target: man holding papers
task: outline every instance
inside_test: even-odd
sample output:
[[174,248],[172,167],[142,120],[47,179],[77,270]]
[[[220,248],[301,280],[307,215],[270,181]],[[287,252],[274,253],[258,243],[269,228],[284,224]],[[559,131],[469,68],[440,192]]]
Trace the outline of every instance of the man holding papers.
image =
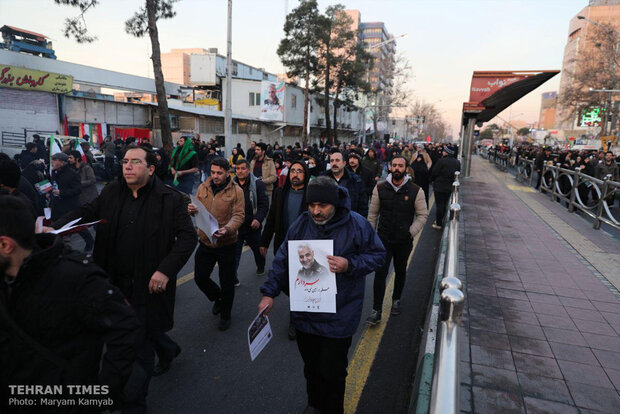
[[[236,243],[238,235],[238,230],[244,221],[245,198],[242,189],[230,178],[228,161],[221,157],[217,157],[211,163],[211,176],[198,187],[196,197],[217,222],[219,227],[215,232],[209,235],[203,229],[199,229],[200,243],[195,255],[195,282],[201,290],[214,304],[212,311],[214,315],[220,315],[219,330],[224,331],[231,326],[231,313],[234,296]],[[217,262],[220,285],[211,280],[211,274]],[[190,204],[188,210],[190,214],[199,213],[199,209],[194,204]]]
[[308,184],[306,198],[308,209],[291,226],[284,242],[278,250],[266,281],[261,288],[263,297],[259,305],[259,312],[266,307],[265,314],[269,312],[277,295],[282,291],[289,291],[289,254],[299,261],[298,250],[289,251],[289,240],[333,240],[333,255],[327,255],[328,270],[336,275],[336,300],[335,313],[308,311],[291,312],[291,321],[296,330],[298,347],[305,364],[304,374],[307,381],[308,403],[308,412],[342,413],[348,362],[347,355],[353,335],[359,326],[364,296],[365,276],[383,265],[385,258],[385,250],[378,236],[364,217],[350,210],[350,202],[347,190],[338,186],[330,177],[317,177]]

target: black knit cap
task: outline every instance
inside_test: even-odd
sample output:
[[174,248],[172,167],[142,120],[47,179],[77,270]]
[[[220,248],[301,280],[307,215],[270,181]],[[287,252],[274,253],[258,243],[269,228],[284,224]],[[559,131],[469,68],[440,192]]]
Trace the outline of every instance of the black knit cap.
[[338,186],[332,178],[325,176],[320,176],[310,181],[307,188],[306,199],[307,204],[316,203],[325,203],[337,206],[339,197],[338,192]]

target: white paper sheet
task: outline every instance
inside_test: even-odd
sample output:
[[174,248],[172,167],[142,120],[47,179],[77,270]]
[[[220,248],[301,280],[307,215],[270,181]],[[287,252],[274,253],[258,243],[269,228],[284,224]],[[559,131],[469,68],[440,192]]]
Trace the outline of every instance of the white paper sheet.
[[220,228],[218,223],[214,216],[210,213],[208,211],[200,201],[195,196],[191,195],[191,200],[193,205],[197,206],[198,212],[194,216],[196,223],[197,227],[205,233],[209,239],[211,243],[215,244],[217,240],[213,235]]
[[263,315],[264,309],[255,317],[248,329],[248,344],[252,362],[256,359],[256,358],[271,340],[273,336],[268,316]]
[[335,274],[329,270],[327,255],[333,255],[333,240],[295,240],[288,242],[289,262],[289,286],[291,311],[306,312],[336,313],[336,300],[337,288]]
[[73,225],[79,222],[82,218],[80,216],[80,218],[73,220],[66,224],[62,227],[53,231],[50,232],[53,234],[59,234],[68,230],[72,228]]

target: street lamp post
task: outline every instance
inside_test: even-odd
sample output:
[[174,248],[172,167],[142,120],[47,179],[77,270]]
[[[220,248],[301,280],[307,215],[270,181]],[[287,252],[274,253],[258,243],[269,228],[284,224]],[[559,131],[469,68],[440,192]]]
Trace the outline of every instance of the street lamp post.
[[[363,127],[362,143],[366,143],[366,112],[369,107],[368,102],[368,94],[366,94],[366,103],[364,107],[362,127]],[[369,50],[391,43],[397,40],[397,39],[406,37],[409,34],[405,33],[405,34],[400,35],[379,43],[369,46]],[[366,81],[368,85],[369,79],[370,60],[367,63],[367,72]],[[375,133],[376,135],[376,130]]]

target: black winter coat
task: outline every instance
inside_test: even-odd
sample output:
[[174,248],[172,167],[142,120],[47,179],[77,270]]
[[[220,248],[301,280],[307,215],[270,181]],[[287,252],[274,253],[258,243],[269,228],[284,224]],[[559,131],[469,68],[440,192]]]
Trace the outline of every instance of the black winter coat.
[[461,167],[460,162],[455,158],[451,156],[447,156],[438,160],[433,166],[431,174],[431,179],[433,186],[433,192],[439,192],[450,193],[452,190],[452,185],[455,178],[454,174],[456,171],[460,171]]
[[[345,167],[344,173],[339,185],[347,189],[351,203],[351,210],[365,217],[368,215],[368,202],[369,202],[366,188],[359,175],[349,172]],[[324,175],[334,178],[331,170]],[[342,180],[346,180],[343,186]]]
[[[366,190],[368,197],[370,197],[377,182],[375,179],[375,175],[369,170],[360,165],[358,168],[357,173],[355,173],[359,175]],[[351,168],[348,166],[346,167],[349,172],[353,172]]]
[[[149,189],[139,217],[140,221],[137,225],[144,230],[139,237],[144,241],[135,247],[134,252],[126,252],[136,256],[133,280],[134,302],[146,303],[147,316],[147,327],[150,332],[164,332],[173,328],[173,320],[177,273],[181,270],[191,255],[197,243],[197,235],[187,211],[187,204],[182,194],[176,190],[163,184],[159,177],[153,176],[149,184]],[[96,199],[52,223],[52,227],[58,228],[72,220],[81,217],[87,222],[105,219],[106,223],[99,224],[97,231],[93,254],[95,262],[110,274],[115,285],[120,286],[122,282],[114,278],[115,260],[115,247],[122,201],[130,190],[123,179],[107,185]],[[148,284],[155,271],[160,271],[169,278],[166,290],[160,294],[149,294]]]
[[80,206],[80,201],[79,197],[81,193],[81,180],[79,174],[72,168],[66,165],[60,169],[53,172],[51,180],[56,182],[60,192],[59,197],[51,193],[51,200],[52,220],[56,220]]
[[[139,323],[133,311],[117,288],[111,285],[102,269],[88,261],[85,256],[64,245],[60,237],[49,234],[36,235],[37,247],[22,265],[17,276],[9,287],[4,276],[0,274],[0,305],[20,329],[62,361],[63,367],[57,365],[41,353],[10,325],[4,313],[0,309],[0,412],[5,412],[7,384],[48,385],[81,384],[97,384],[108,385],[113,395],[121,391],[130,373],[135,354],[134,347]],[[104,343],[106,347],[106,355],[101,359]],[[72,411],[62,408],[63,413]]]

